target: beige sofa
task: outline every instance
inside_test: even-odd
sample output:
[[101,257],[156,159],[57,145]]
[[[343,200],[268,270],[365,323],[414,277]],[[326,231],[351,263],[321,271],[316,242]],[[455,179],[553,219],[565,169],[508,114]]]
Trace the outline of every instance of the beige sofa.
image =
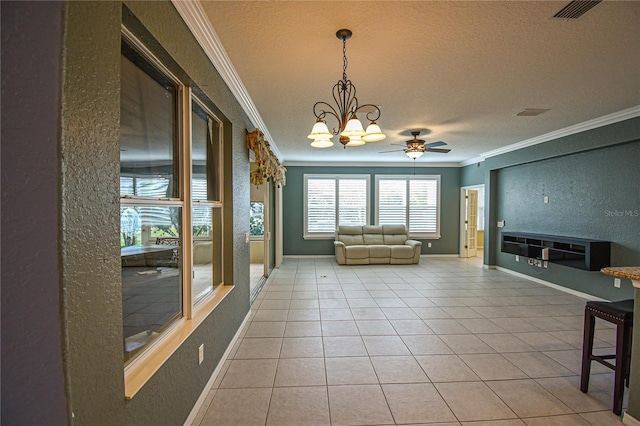
[[337,263],[341,265],[370,264],[415,264],[419,263],[422,242],[410,239],[404,225],[386,225],[380,226],[366,225],[364,226],[341,226],[337,229],[334,244]]

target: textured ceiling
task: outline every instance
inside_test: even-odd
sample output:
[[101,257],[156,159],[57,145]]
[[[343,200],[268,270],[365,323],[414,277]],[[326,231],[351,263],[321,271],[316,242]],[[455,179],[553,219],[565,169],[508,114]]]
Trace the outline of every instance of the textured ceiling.
[[[417,162],[464,162],[490,151],[640,105],[640,2],[606,0],[575,21],[551,18],[568,2],[546,1],[412,1],[408,2],[386,1],[201,1],[201,5],[258,110],[284,162],[369,162],[410,163],[402,152],[379,154],[410,138],[410,130],[423,129],[421,138],[429,142],[444,140],[452,151],[448,154],[427,153]],[[344,150],[335,136],[333,148],[313,149],[307,136],[315,120],[311,108],[316,101],[332,101],[331,88],[342,76],[342,44],[334,34],[340,28],[352,29],[353,37],[347,42],[348,76],[356,86],[360,104],[372,103],[381,106],[382,115],[378,122],[388,139]],[[535,118],[514,115],[526,108],[551,109]],[[336,124],[328,119],[329,128]]]

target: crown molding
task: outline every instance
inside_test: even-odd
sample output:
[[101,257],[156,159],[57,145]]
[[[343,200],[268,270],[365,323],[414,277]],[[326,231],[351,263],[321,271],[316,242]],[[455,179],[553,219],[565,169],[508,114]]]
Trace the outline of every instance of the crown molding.
[[[315,167],[313,166],[322,167],[401,167],[405,168],[414,166],[413,163],[403,162],[329,162],[307,161],[286,161],[283,165],[286,167]],[[419,163],[415,163],[415,168],[450,168],[454,167],[457,168],[461,166],[461,163],[456,162],[428,163],[423,162]]]
[[[581,123],[548,133],[523,141],[481,154],[480,158],[484,159],[521,149],[560,138],[605,126],[611,124],[638,117],[640,116],[640,104],[633,107],[597,118]],[[477,161],[468,160],[470,165]],[[462,164],[466,165],[467,161]]]
[[234,67],[214,29],[211,25],[203,9],[198,0],[170,0],[204,51],[207,56],[254,125],[264,133],[265,139],[269,141],[270,148],[282,163],[283,158],[250,96]]

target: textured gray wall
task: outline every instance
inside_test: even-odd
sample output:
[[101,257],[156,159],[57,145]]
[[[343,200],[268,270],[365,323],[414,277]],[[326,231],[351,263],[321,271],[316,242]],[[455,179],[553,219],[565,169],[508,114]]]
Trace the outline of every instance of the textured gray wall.
[[[198,45],[170,2],[127,2],[124,11],[121,2],[94,2],[69,2],[66,27],[64,108],[62,114],[62,148],[63,210],[62,223],[65,313],[68,324],[66,357],[70,407],[76,424],[105,425],[123,424],[150,425],[183,423],[249,309],[249,251],[243,235],[249,228],[249,166],[245,140],[245,128],[254,128]],[[235,284],[234,289],[214,311],[129,402],[124,397],[122,342],[122,312],[119,243],[119,143],[120,27],[122,21],[182,80],[208,96],[214,110],[224,122],[225,166],[225,220],[224,242],[225,284]],[[203,365],[197,364],[197,346],[205,343],[206,355]]]
[[[497,219],[507,221],[502,231],[530,232],[611,241],[611,266],[640,265],[640,242],[638,238],[640,227],[640,176],[636,170],[637,162],[640,157],[640,142],[632,142],[518,166],[500,169],[497,180],[498,192]],[[515,256],[500,252],[497,246],[497,265],[505,267],[577,290],[611,300],[630,298],[633,294],[630,282],[624,279],[622,289],[613,288],[613,279],[598,272],[589,272],[550,263],[549,270],[534,268],[524,262],[515,262]],[[543,196],[549,196],[549,204],[543,202]],[[630,216],[623,212],[631,212]]]
[[[293,166],[287,168],[287,184],[283,190],[283,221],[285,225],[283,229],[284,255],[334,255],[333,239],[327,240],[303,240],[304,202],[304,174],[371,174],[370,215],[371,224],[375,219],[374,207],[375,189],[375,175],[392,174],[413,174],[414,169],[410,166],[406,167],[305,167]],[[441,219],[440,228],[441,238],[423,240],[422,254],[457,254],[459,250],[460,178],[459,168],[415,168],[416,175],[441,175],[441,207],[440,211]],[[432,242],[432,248],[426,247],[428,242]]]
[[64,2],[6,2],[0,2],[2,20],[2,94],[1,98],[2,128],[2,210],[1,217],[2,239],[1,293],[2,353],[1,373],[2,379],[2,424],[65,425],[68,420],[66,406],[62,353],[61,284],[59,258],[59,234],[60,206],[58,132],[61,84],[60,80]]

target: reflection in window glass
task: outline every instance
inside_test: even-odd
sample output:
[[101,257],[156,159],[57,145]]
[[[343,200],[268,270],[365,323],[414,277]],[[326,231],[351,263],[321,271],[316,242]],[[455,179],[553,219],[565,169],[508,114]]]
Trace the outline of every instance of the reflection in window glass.
[[123,40],[121,62],[120,161],[121,229],[120,235],[123,315],[124,359],[126,363],[143,350],[148,344],[174,321],[182,316],[181,219],[182,209],[180,205],[177,116],[178,94],[177,85]]
[[222,216],[221,212],[220,139],[220,124],[210,112],[197,101],[193,100],[192,105],[191,165],[192,169],[191,192],[192,201],[193,251],[193,266],[192,297],[196,303],[212,292],[222,282],[221,231]]
[[166,215],[173,222],[168,226],[165,219],[158,221],[151,215],[144,215],[145,211],[156,207],[140,206],[127,206],[121,208],[121,248],[122,282],[124,349],[124,361],[129,360],[148,343],[172,321],[180,317],[182,312],[180,250],[180,207],[157,207],[166,211]]
[[220,188],[220,126],[219,122],[209,115],[197,102],[193,101],[192,106],[192,196],[193,200],[198,200],[221,201]]
[[208,207],[193,207],[193,297],[196,302],[213,291],[215,287],[220,281],[220,272],[216,266],[221,264],[215,261],[219,255],[217,248],[213,242],[217,237],[220,232],[220,228],[214,228],[214,217],[217,215],[215,209]]

